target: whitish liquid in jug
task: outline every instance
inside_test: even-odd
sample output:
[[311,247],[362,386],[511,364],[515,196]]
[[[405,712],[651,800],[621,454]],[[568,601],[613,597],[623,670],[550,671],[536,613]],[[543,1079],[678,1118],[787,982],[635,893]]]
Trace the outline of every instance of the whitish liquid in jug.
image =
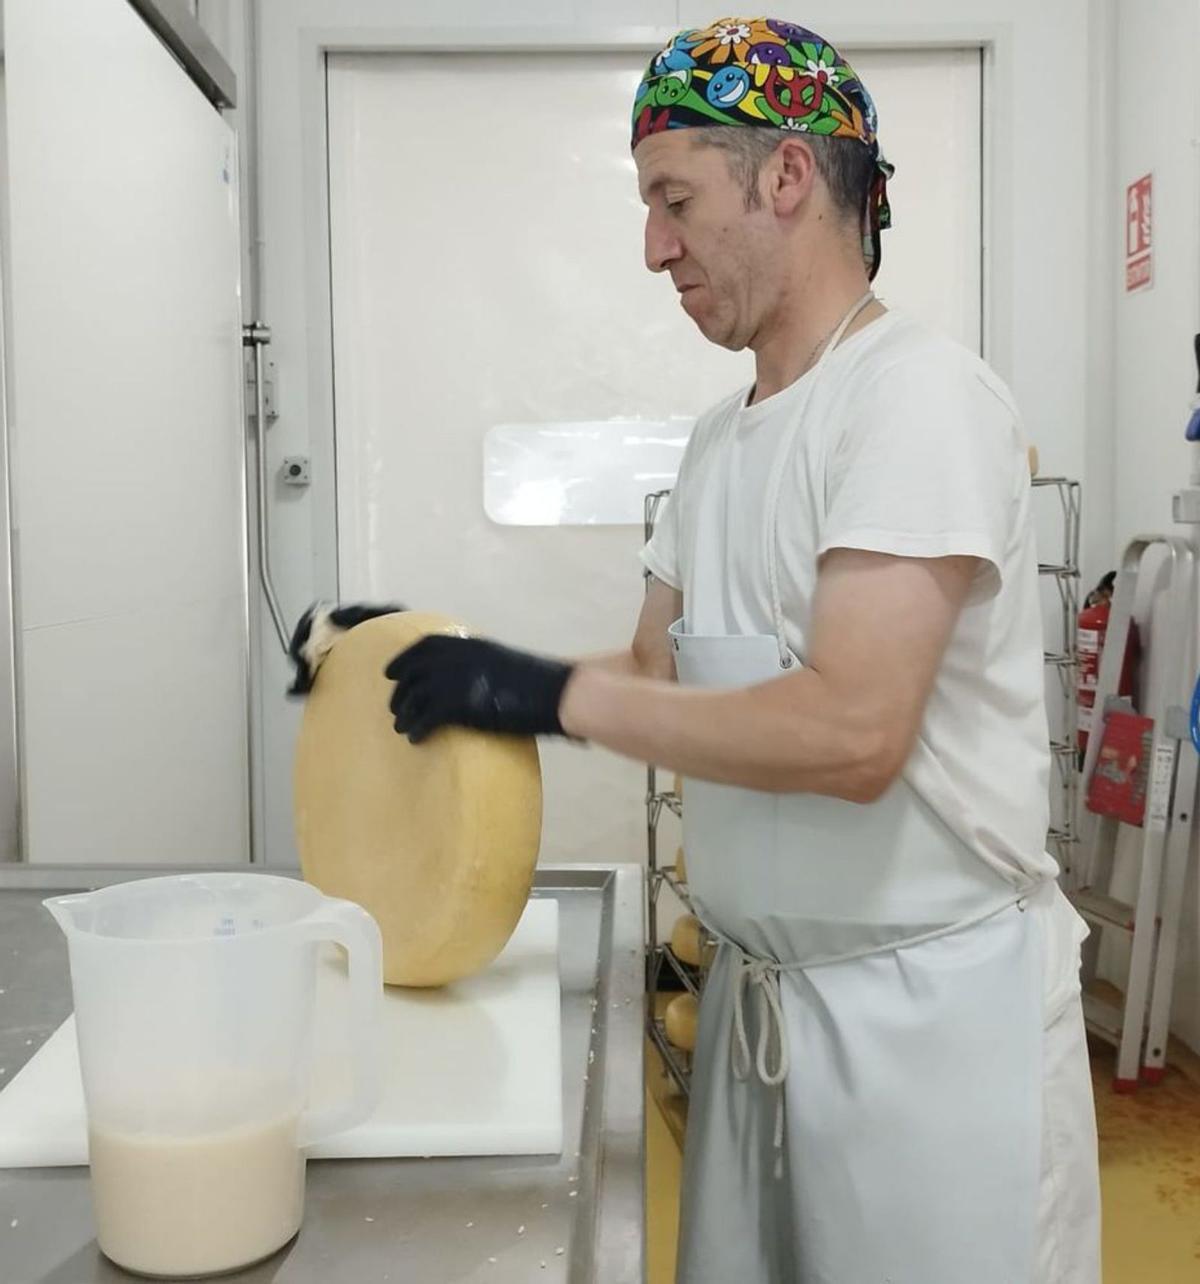
[[92,1127],[89,1136],[94,1211],[100,1248],[112,1261],[137,1273],[162,1276],[199,1275],[233,1270],[266,1257],[287,1242],[299,1229],[303,1212],[305,1160],[297,1145],[297,1118],[194,1137],[119,1133]]

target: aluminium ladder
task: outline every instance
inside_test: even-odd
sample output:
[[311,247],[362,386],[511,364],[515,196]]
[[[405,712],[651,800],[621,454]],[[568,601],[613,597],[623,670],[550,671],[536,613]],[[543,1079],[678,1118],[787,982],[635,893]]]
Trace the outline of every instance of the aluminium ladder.
[[[1167,574],[1165,621],[1158,642],[1164,665],[1153,705],[1143,710],[1153,721],[1144,819],[1140,832],[1141,865],[1135,904],[1113,897],[1113,870],[1119,833],[1132,828],[1114,818],[1085,812],[1080,884],[1070,895],[1075,908],[1096,929],[1083,949],[1084,1015],[1090,1030],[1118,1046],[1116,1091],[1133,1091],[1141,1078],[1154,1083],[1164,1074],[1174,971],[1196,793],[1198,757],[1190,742],[1188,705],[1195,671],[1196,565],[1192,544],[1179,536],[1140,536],[1127,545],[1117,578],[1094,704],[1097,716],[1089,738],[1083,771],[1084,793],[1097,763],[1107,714],[1125,706],[1116,695],[1139,583],[1150,547],[1165,549]],[[1131,943],[1130,965],[1123,1003],[1112,1005],[1087,990],[1095,979],[1103,934],[1116,931]]]

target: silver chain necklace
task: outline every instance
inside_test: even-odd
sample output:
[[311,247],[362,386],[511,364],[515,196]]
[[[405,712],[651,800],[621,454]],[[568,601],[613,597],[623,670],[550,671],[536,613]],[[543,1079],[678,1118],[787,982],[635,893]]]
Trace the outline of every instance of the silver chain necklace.
[[[840,319],[814,346],[807,359],[802,373],[807,373],[812,367],[820,351],[830,340],[841,324]],[[868,301],[864,306],[870,306]]]

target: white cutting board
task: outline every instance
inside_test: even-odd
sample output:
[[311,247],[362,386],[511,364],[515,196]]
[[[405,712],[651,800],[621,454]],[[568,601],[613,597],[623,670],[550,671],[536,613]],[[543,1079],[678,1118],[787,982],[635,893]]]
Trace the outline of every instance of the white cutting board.
[[[531,900],[505,950],[484,973],[437,991],[384,990],[382,1029],[384,1098],[368,1122],[315,1145],[309,1152],[313,1158],[400,1157],[454,1155],[557,1154],[562,1146],[561,1008],[558,966],[558,905],[554,899]],[[65,1021],[0,1094],[0,1168],[87,1164],[87,1132],[73,1015]],[[322,1105],[346,1077],[345,1041],[340,1024],[346,1013],[344,972],[331,951],[320,963],[313,1098]]]

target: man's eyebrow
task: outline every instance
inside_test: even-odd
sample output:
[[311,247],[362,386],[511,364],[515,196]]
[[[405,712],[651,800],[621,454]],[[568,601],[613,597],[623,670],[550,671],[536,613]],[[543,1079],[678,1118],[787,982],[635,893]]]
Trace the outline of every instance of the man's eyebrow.
[[667,173],[658,176],[647,186],[642,194],[643,203],[645,203],[648,197],[652,196],[666,187],[677,186],[685,187],[689,185],[686,179]]

